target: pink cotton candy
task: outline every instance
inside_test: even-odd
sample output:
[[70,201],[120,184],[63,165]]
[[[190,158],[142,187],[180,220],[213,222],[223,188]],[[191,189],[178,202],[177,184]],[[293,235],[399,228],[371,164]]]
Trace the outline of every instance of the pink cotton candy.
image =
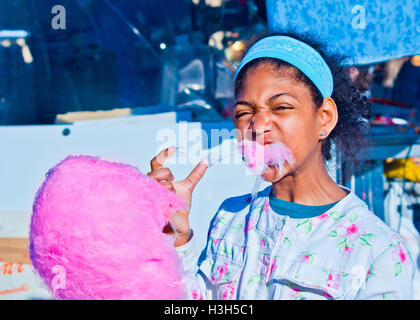
[[251,141],[246,139],[244,139],[238,143],[238,147],[243,156],[246,163],[248,167],[253,173],[257,175],[261,175],[266,169],[269,165],[273,166],[277,166],[279,170],[283,170],[283,167],[286,161],[292,164],[295,162],[293,154],[290,149],[286,147],[283,143],[274,142],[265,146],[255,141]]
[[30,256],[34,268],[54,297],[60,299],[184,299],[184,290],[181,284],[181,265],[173,244],[173,238],[163,233],[162,229],[169,220],[168,215],[185,207],[182,199],[142,173],[136,168],[125,164],[113,163],[86,156],[70,156],[50,170],[45,181],[37,193],[34,203],[30,234]]

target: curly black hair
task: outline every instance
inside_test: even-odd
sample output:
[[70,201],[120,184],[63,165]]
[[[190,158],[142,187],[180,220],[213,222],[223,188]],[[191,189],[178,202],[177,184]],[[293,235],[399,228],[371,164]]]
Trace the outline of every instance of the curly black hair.
[[[276,35],[282,35],[291,37],[301,41],[307,44],[319,52],[330,68],[333,76],[333,82],[334,88],[331,97],[336,103],[338,111],[338,121],[335,127],[326,139],[324,139],[321,148],[324,161],[331,160],[332,142],[334,142],[335,148],[335,153],[340,152],[341,160],[359,164],[360,159],[359,154],[370,144],[369,135],[369,131],[370,127],[369,120],[371,116],[371,107],[366,98],[362,96],[358,89],[352,81],[347,68],[343,63],[347,57],[334,54],[327,54],[323,44],[315,40],[310,36],[293,32],[285,33],[272,33],[261,36],[252,43],[266,37]],[[235,98],[237,97],[249,70],[264,62],[269,63],[277,70],[287,67],[293,68],[295,80],[302,82],[310,88],[314,104],[318,108],[322,105],[323,97],[320,91],[308,77],[298,69],[285,61],[273,58],[260,58],[252,61],[243,67],[236,78],[235,85]]]

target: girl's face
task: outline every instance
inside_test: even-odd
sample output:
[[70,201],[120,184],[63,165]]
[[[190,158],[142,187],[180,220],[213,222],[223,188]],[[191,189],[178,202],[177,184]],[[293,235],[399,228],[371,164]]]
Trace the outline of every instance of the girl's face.
[[236,99],[233,115],[234,124],[241,134],[240,140],[246,139],[266,145],[272,142],[280,142],[287,146],[293,154],[295,159],[294,166],[286,162],[282,172],[271,166],[264,172],[263,179],[269,182],[275,182],[303,166],[314,164],[312,160],[322,160],[320,136],[322,122],[317,109],[314,104],[311,92],[308,86],[294,79],[293,69],[285,67],[276,71],[269,63],[261,63],[255,67],[249,70]]

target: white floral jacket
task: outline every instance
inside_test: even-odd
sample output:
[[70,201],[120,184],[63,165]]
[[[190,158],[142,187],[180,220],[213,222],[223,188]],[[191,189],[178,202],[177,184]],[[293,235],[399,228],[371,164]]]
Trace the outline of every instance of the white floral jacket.
[[253,202],[249,194],[224,200],[210,225],[207,244],[201,255],[197,264],[195,252],[194,237],[186,244],[176,249],[180,257],[184,268],[183,281],[189,298],[194,299],[388,299],[412,299],[412,283],[415,270],[414,263],[405,241],[370,211],[365,203],[346,187],[340,186],[345,190],[349,191],[348,195],[320,216],[306,219],[295,219],[275,213],[268,204],[271,186],[258,193]]

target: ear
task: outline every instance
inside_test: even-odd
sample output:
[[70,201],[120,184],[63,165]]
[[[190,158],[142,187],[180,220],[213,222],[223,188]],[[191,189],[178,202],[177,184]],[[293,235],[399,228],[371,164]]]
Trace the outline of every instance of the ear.
[[332,98],[328,97],[329,98],[324,98],[323,102],[321,106],[318,110],[318,114],[320,122],[320,127],[319,136],[321,140],[327,138],[328,136],[335,127],[338,121],[338,112],[336,104]]

